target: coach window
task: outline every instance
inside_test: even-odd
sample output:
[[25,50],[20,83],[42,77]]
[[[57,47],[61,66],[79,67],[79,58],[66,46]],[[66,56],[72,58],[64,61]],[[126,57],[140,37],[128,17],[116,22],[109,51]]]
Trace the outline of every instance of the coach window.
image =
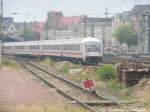
[[61,47],[59,46],[61,45],[58,45],[58,49],[59,51]]
[[75,50],[78,51],[78,44],[75,45]]
[[77,51],[79,51],[79,44],[77,44]]
[[56,50],[58,50],[58,45],[56,45]]
[[15,46],[16,51],[17,50],[22,49],[24,49],[24,46]]
[[52,46],[51,45],[47,45],[49,46],[49,50],[53,49],[52,48]]
[[57,50],[60,50],[60,45],[57,45]]
[[67,50],[69,50],[69,45],[67,45]]
[[56,50],[60,49],[59,48],[57,44],[56,46]]
[[64,50],[66,50],[66,45],[64,45]]
[[64,45],[61,45],[61,50],[64,50]]
[[68,44],[68,49],[70,52],[70,44]]
[[80,50],[84,49],[83,48],[83,45],[81,43],[80,45]]
[[38,50],[38,47],[40,46],[34,45],[30,45],[29,48],[31,50]]
[[76,45],[74,45],[74,51],[76,51]]
[[54,49],[55,51],[57,46],[55,45],[54,45]]
[[53,45],[51,45],[51,50],[53,50]]
[[4,46],[4,49],[11,49],[11,47],[9,46]]
[[79,49],[79,44],[77,44],[77,52]]
[[46,50],[47,50],[47,49],[46,45],[43,45],[43,49]]
[[73,50],[75,50],[75,45],[73,45]]
[[55,50],[55,45],[53,45],[53,50]]
[[80,44],[78,44],[78,49],[80,52]]
[[74,50],[74,45],[71,45],[71,50]]

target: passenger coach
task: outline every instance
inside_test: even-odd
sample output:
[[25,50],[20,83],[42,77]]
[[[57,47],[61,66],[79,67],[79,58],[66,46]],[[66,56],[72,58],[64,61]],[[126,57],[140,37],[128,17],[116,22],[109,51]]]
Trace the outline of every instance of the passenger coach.
[[5,54],[14,55],[22,55],[43,56],[47,56],[64,59],[68,59],[72,60],[73,59],[87,63],[97,63],[101,60],[102,52],[103,54],[102,47],[102,42],[95,38],[89,37],[85,38],[81,38],[57,40],[45,40],[35,41],[17,42],[12,42],[4,43],[3,45]]

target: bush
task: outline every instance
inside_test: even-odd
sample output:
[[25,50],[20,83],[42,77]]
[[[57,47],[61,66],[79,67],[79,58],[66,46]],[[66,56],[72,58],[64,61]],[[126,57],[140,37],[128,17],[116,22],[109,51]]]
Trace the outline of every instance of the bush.
[[96,72],[98,76],[98,78],[104,81],[112,79],[116,79],[116,73],[117,75],[116,69],[113,65],[109,64],[106,64],[102,66],[103,67],[98,68]]
[[60,70],[60,71],[64,73],[65,75],[69,74],[69,68],[65,66]]

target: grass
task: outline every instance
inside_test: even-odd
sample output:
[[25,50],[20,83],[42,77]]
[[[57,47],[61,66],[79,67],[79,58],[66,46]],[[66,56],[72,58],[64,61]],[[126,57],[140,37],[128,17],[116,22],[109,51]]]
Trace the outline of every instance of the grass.
[[112,80],[107,80],[106,83],[107,86],[111,91],[118,92],[126,88],[120,84],[117,80],[111,79]]
[[18,67],[18,63],[17,65],[16,61],[8,59],[9,58],[2,57],[2,66],[5,67],[17,68]]
[[65,66],[63,66],[60,70],[63,74],[68,75],[69,73],[69,68]]

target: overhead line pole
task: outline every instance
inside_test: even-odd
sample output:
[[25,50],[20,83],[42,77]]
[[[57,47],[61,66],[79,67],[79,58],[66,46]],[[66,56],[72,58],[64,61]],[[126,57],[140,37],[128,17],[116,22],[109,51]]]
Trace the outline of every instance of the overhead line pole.
[[[0,23],[1,21],[0,25],[1,24],[0,28],[1,32],[0,30],[1,36],[2,39],[3,37],[3,0],[1,0],[1,19]],[[2,41],[0,39],[0,65],[2,65]]]

